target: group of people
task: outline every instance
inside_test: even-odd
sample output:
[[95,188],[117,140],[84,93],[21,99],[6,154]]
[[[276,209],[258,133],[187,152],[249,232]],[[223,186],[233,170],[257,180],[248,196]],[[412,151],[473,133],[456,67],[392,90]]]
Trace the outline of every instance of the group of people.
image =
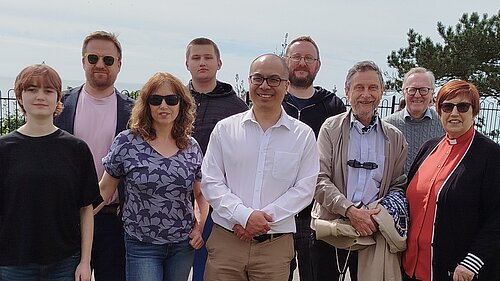
[[[113,33],[96,30],[85,38],[82,49],[82,63],[86,78],[84,85],[65,92],[61,91],[61,79],[55,70],[42,63],[23,68],[15,80],[16,97],[27,123],[0,140],[0,280],[90,280],[92,272],[96,280],[186,280],[192,266],[194,280],[291,280],[297,265],[301,281],[343,280],[349,269],[351,280],[493,280],[500,275],[500,258],[496,254],[500,248],[500,215],[495,203],[499,196],[500,146],[474,130],[474,119],[479,111],[479,91],[467,81],[451,80],[437,92],[435,111],[430,105],[436,88],[432,71],[415,67],[405,75],[402,89],[406,107],[382,120],[376,113],[384,91],[382,71],[371,61],[356,62],[348,71],[344,89],[350,108],[349,112],[335,93],[313,84],[321,65],[319,48],[311,37],[302,36],[290,41],[283,58],[273,54],[260,55],[251,62],[248,77],[251,109],[237,96],[231,85],[217,80],[216,73],[223,65],[217,44],[206,38],[194,38],[186,47],[186,66],[192,77],[187,86],[170,73],[157,72],[145,83],[136,102],[118,92],[114,85],[123,62],[121,44]],[[334,227],[338,221],[346,222],[356,236],[352,239],[333,233],[325,239],[315,236],[325,224]]]

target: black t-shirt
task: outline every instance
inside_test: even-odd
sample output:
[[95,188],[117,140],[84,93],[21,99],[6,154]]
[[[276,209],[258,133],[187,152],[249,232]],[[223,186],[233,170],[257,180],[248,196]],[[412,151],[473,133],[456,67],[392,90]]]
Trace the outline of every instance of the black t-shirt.
[[24,265],[29,263],[46,264],[56,262],[75,254],[81,249],[80,226],[80,208],[101,200],[99,192],[97,177],[91,152],[85,142],[61,130],[56,130],[54,133],[40,137],[29,137],[16,131],[0,138],[0,265]]

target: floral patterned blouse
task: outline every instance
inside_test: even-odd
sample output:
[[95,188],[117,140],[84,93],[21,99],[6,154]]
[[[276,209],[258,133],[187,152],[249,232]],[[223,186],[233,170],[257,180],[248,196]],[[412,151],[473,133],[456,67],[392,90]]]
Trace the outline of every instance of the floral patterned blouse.
[[103,158],[103,164],[107,173],[116,178],[120,178],[124,180],[125,195],[122,220],[127,234],[136,238],[140,241],[155,244],[163,244],[187,240],[194,224],[193,195],[193,182],[201,180],[201,173],[202,151],[194,138],[190,137],[188,147],[167,158],[158,153],[152,146],[141,137],[133,135],[130,130],[125,130],[116,136],[107,156]]

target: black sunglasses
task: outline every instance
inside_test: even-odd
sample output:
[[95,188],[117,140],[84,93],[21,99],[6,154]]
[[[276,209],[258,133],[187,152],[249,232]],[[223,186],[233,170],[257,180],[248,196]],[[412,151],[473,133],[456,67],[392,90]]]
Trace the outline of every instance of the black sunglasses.
[[89,64],[95,64],[98,62],[99,58],[102,58],[105,65],[108,66],[112,66],[117,59],[115,57],[107,55],[108,56],[99,56],[95,54],[87,53],[86,52],[85,56]]
[[349,160],[347,161],[347,165],[354,168],[364,168],[362,169],[372,170],[378,168],[378,166],[376,163],[372,162],[366,162],[362,163],[354,159],[355,160]]
[[155,106],[159,106],[162,102],[164,100],[168,106],[174,106],[178,104],[180,100],[180,96],[178,95],[168,95],[164,96],[160,95],[150,95],[147,100],[149,104]]
[[457,104],[445,102],[444,102],[440,104],[440,108],[443,112],[447,113],[451,113],[456,105],[458,112],[463,113],[467,112],[469,109],[471,105],[471,103],[463,102],[457,103]]

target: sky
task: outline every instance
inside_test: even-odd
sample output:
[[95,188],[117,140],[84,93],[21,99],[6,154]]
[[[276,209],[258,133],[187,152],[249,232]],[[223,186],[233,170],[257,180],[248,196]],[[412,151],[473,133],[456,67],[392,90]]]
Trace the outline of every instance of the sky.
[[348,70],[356,61],[373,60],[385,71],[394,72],[387,64],[387,57],[391,51],[407,46],[407,33],[410,28],[436,42],[442,42],[436,30],[438,20],[447,26],[454,26],[463,13],[477,12],[492,15],[500,10],[499,0],[422,0],[418,1],[392,0],[380,1],[370,0],[250,1],[224,0],[200,1],[123,0],[119,1],[99,0],[18,0],[14,1],[0,0],[0,77],[14,78],[26,65],[44,62],[56,69],[64,80],[83,81],[84,77],[81,61],[81,47],[84,37],[96,30],[105,30],[117,34],[123,49],[122,68],[116,83],[139,89],[156,71],[168,71],[187,83],[191,77],[185,66],[185,48],[189,41],[196,37],[208,37],[215,41],[220,48],[223,65],[218,74],[218,79],[234,85],[236,73],[244,80],[246,88],[249,65],[254,58],[265,53],[280,53],[286,32],[289,40],[302,35],[310,35],[319,46],[322,65],[314,84],[330,89],[337,88],[339,95],[343,95],[343,84]]

